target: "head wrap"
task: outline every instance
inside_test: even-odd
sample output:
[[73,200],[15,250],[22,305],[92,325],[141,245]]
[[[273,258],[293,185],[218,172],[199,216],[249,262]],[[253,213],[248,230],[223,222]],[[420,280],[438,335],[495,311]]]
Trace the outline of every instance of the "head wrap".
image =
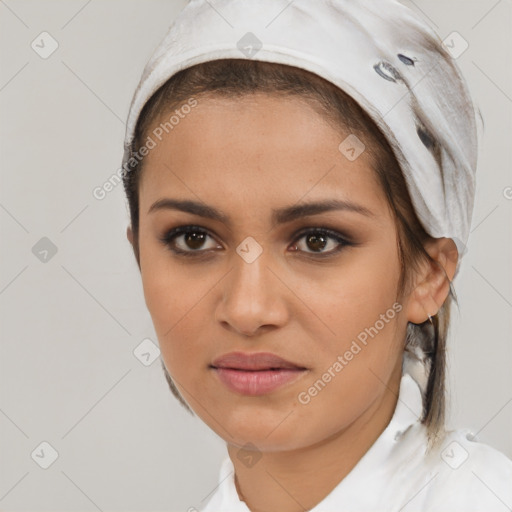
[[159,87],[178,71],[206,61],[229,58],[257,60],[291,65],[314,73],[336,85],[358,102],[386,136],[402,169],[415,210],[426,231],[432,236],[453,238],[460,255],[456,275],[467,244],[474,206],[478,139],[483,128],[480,112],[475,106],[455,59],[436,33],[414,11],[395,0],[292,0],[285,6],[274,0],[191,0],[181,12],[146,65],[131,104],[126,127],[124,165],[130,160],[135,127],[142,108]]

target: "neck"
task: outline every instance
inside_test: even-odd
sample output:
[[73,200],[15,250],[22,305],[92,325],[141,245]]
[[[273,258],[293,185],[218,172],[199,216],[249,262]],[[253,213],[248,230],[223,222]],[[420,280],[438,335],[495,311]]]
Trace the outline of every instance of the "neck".
[[239,497],[244,501],[251,512],[265,512],[277,510],[281,512],[296,512],[309,510],[322,501],[350,472],[369,449],[389,424],[396,406],[401,376],[401,367],[393,375],[383,394],[368,407],[365,412],[345,428],[316,444],[291,451],[280,451],[264,452],[260,461],[249,469],[237,458],[238,446],[228,444],[228,453],[235,469],[235,481]]

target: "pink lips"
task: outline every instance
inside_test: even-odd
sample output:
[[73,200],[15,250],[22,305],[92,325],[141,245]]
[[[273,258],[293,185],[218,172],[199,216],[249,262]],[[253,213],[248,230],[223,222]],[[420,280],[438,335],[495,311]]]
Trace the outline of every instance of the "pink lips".
[[233,352],[224,355],[214,360],[211,366],[225,385],[233,391],[246,395],[255,396],[269,393],[304,374],[308,369],[283,359],[273,353],[257,353],[249,354],[241,352]]

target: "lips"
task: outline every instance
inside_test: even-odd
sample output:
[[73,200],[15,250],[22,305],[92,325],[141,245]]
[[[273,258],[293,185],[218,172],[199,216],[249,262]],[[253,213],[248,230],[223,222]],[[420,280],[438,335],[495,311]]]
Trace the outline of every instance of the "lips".
[[232,352],[215,359],[210,366],[217,377],[229,390],[237,394],[252,396],[257,396],[271,393],[286,385],[296,381],[308,373],[308,369],[302,366],[284,359],[274,354],[266,352],[254,353]]
[[264,352],[257,353],[231,352],[220,357],[214,360],[211,366],[218,369],[229,369],[245,371],[256,371],[281,370],[285,369],[290,370],[305,370],[306,368],[302,366],[286,360],[272,353]]

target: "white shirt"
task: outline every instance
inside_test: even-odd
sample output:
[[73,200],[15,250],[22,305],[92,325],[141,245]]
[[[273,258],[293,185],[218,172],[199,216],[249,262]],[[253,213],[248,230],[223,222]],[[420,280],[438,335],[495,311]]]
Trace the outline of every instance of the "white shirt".
[[[419,386],[409,373],[404,372],[401,379],[399,397],[394,413],[387,427],[356,465],[322,501],[312,508],[310,512],[487,512],[510,512],[512,508],[512,461],[502,453],[488,445],[478,441],[468,429],[450,431],[440,447],[425,456],[427,443],[426,428],[419,421],[422,410],[422,400]],[[201,512],[251,512],[245,503],[240,500],[235,485],[233,464],[227,456],[222,463],[219,476],[219,485]]]

